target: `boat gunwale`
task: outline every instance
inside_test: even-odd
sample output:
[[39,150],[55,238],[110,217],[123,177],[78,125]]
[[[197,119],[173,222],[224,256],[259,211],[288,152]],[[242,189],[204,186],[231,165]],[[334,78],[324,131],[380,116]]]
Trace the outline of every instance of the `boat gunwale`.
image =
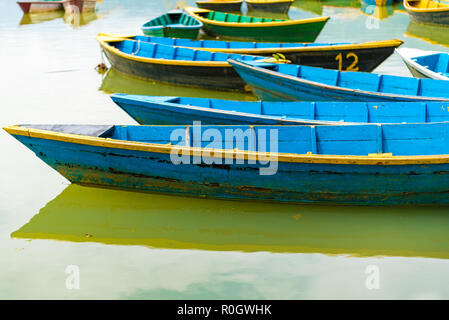
[[[365,165],[414,165],[437,164],[449,164],[449,154],[429,155],[399,156],[394,156],[389,153],[379,154],[370,154],[365,156],[345,155],[300,154],[288,153],[278,153],[247,151],[235,149],[231,150],[207,148],[200,148],[167,144],[160,144],[130,141],[121,140],[64,133],[54,131],[22,127],[18,125],[2,127],[7,132],[12,135],[17,135],[29,137],[98,147],[168,154],[175,152],[182,152],[186,155],[194,156],[201,152],[209,152],[210,155],[218,153],[222,155],[220,158],[252,160],[256,160],[258,156],[271,157],[276,157],[276,162],[315,164]],[[375,126],[383,126],[378,124],[371,124]],[[188,124],[186,128],[191,127]]]
[[185,7],[184,9],[188,14],[204,23],[205,25],[209,24],[212,25],[230,27],[241,27],[245,28],[250,27],[260,28],[271,27],[278,27],[283,26],[298,25],[311,23],[326,22],[331,18],[328,16],[311,18],[292,20],[265,22],[238,23],[234,22],[222,22],[205,18],[200,16],[195,12],[210,12],[215,10],[200,9],[192,7]]
[[[199,29],[203,27],[203,23],[197,19],[191,16],[186,13],[180,12],[181,15],[184,14],[194,20],[197,23],[194,25],[190,25],[174,26],[175,24],[150,26],[146,26],[146,24],[150,23],[152,21],[159,19],[161,16],[159,16],[146,22],[141,26],[141,30],[147,30],[168,29]],[[169,15],[169,13],[167,13],[163,15],[162,16]]]
[[[129,39],[117,37],[117,38],[110,37],[108,36],[98,35],[97,40],[102,48],[107,51],[128,60],[147,63],[169,65],[191,66],[204,67],[224,67],[231,68],[232,66],[226,61],[197,61],[185,60],[163,59],[143,57],[137,56],[130,54],[124,52],[110,45],[109,42],[117,42],[124,41]],[[189,48],[189,49],[197,51],[206,51],[204,50],[200,50]],[[259,57],[262,59],[267,57]],[[177,46],[171,46],[175,48]]]
[[[313,43],[309,46],[300,47],[258,48],[215,48],[193,47],[178,45],[173,45],[174,47],[189,48],[205,51],[229,53],[239,53],[243,54],[247,52],[250,55],[260,53],[274,53],[272,52],[281,53],[299,52],[319,51],[323,51],[361,49],[382,48],[393,47],[397,48],[404,43],[404,41],[397,39],[373,41],[351,43],[332,45],[332,44],[320,46],[312,46],[318,43]],[[133,36],[123,37],[133,41],[139,41],[131,38],[138,36],[133,34]],[[200,42],[204,40],[196,40]]]
[[[267,120],[271,120],[276,121],[280,123],[281,126],[283,122],[291,123],[288,125],[296,125],[292,123],[296,123],[299,125],[305,124],[310,125],[328,125],[332,126],[339,125],[358,125],[377,124],[375,123],[349,122],[345,121],[319,120],[313,119],[291,118],[286,118],[278,117],[271,115],[260,114],[250,113],[239,111],[233,111],[222,109],[216,108],[216,109],[192,105],[187,105],[168,101],[169,99],[174,98],[181,98],[183,97],[171,96],[167,96],[165,100],[160,100],[162,99],[150,101],[138,100],[127,97],[127,95],[117,94],[111,94],[111,99],[117,98],[120,99],[127,100],[127,102],[141,102],[156,103],[160,105],[164,105],[180,109],[187,110],[208,112],[218,114],[233,115],[248,118],[259,118]],[[137,103],[132,103],[135,105]]]
[[[232,59],[227,60],[246,68],[255,70],[258,72],[266,73],[274,76],[283,78],[297,82],[304,83],[315,87],[319,87],[324,89],[328,89],[336,91],[342,91],[354,93],[359,93],[374,96],[396,98],[402,98],[412,100],[423,101],[425,97],[425,101],[449,101],[449,97],[446,98],[442,97],[434,97],[422,96],[414,95],[416,96],[398,94],[384,93],[343,87],[330,85],[297,77],[264,68],[254,66]],[[332,71],[345,72],[352,72],[350,71],[342,71],[334,70]]]

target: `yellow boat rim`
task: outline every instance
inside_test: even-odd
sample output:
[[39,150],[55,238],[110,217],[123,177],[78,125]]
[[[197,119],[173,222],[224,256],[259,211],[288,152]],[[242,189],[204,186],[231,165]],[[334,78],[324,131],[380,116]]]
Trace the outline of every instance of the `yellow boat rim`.
[[[413,12],[434,12],[449,11],[449,4],[448,4],[437,2],[430,0],[426,0],[414,1],[404,0],[403,4],[406,9]],[[413,6],[409,5],[409,2],[419,2],[419,6]],[[432,4],[436,6],[432,7],[431,6]]]
[[196,13],[209,12],[212,10],[201,9],[192,7],[184,7],[184,10],[191,15],[202,22],[208,24],[220,26],[235,27],[259,27],[263,28],[264,27],[283,26],[303,24],[326,21],[330,18],[329,16],[321,17],[296,20],[277,21],[271,22],[237,23],[235,22],[221,22],[201,17]]
[[[159,59],[143,57],[136,56],[129,54],[125,53],[114,47],[108,44],[108,42],[117,42],[127,40],[127,37],[122,37],[117,35],[113,36],[106,34],[98,34],[96,38],[99,43],[103,49],[116,55],[126,59],[135,61],[155,64],[174,65],[188,66],[209,67],[226,67],[233,68],[229,63],[220,61],[195,61],[183,60],[163,59]],[[200,51],[202,50],[191,49],[196,51]]]
[[[348,50],[365,49],[385,47],[398,47],[404,43],[402,40],[396,39],[391,40],[371,41],[360,43],[353,43],[333,45],[298,47],[263,48],[234,48],[230,49],[222,48],[200,48],[197,50],[205,51],[229,53],[244,53],[254,55],[267,53],[267,54],[275,52],[278,53],[301,52],[315,51],[340,50]],[[132,39],[138,35],[124,34],[123,35],[117,34],[101,33],[102,37],[113,39],[109,41],[120,41],[125,40],[136,41],[138,40]],[[193,47],[174,45],[172,46],[176,47],[197,49]]]
[[[73,134],[61,133],[53,131],[21,127],[17,125],[2,127],[7,132],[12,135],[17,135],[29,137],[92,146],[119,149],[169,154],[177,151],[192,156],[197,155],[202,152],[208,152],[212,155],[221,154],[220,158],[255,160],[259,157],[265,157],[276,158],[277,162],[300,163],[335,164],[356,165],[419,165],[442,164],[449,163],[449,155],[398,156],[395,156],[390,153],[378,154],[370,154],[366,156],[336,155],[301,154],[283,153],[270,153],[238,150],[238,149],[231,150],[200,148],[177,146],[169,144],[159,144],[110,139]],[[190,127],[186,125],[186,130]]]

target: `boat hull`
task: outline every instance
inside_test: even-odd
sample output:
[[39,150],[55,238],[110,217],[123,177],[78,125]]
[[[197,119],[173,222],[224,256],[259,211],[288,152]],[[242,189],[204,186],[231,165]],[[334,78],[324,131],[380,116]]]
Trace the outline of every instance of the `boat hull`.
[[420,23],[439,25],[449,25],[449,9],[445,11],[427,12],[419,12],[409,11],[408,9],[408,12],[412,21]]
[[288,13],[290,7],[293,2],[294,1],[275,1],[269,2],[271,1],[263,2],[253,1],[255,2],[246,1],[248,11],[255,11],[262,12],[277,13],[284,14]]
[[203,1],[197,1],[196,3],[198,7],[198,8],[216,11],[225,12],[240,12],[243,1],[232,1],[228,2],[224,1],[216,1],[218,2],[210,1],[205,2]]
[[327,20],[301,24],[296,24],[273,26],[247,27],[236,26],[220,25],[211,24],[203,21],[204,26],[203,29],[207,34],[214,37],[232,39],[248,40],[266,42],[314,42],[320,33],[327,21]]
[[128,59],[120,56],[108,50],[104,49],[104,53],[111,64],[118,71],[138,78],[172,84],[193,87],[199,87],[218,90],[231,91],[245,91],[245,84],[235,70],[230,66],[204,66],[165,64],[151,63]]
[[391,165],[327,164],[279,162],[277,173],[269,177],[259,175],[259,164],[210,164],[185,164],[175,165],[171,162],[170,154],[89,145],[18,135],[13,135],[22,143],[29,148],[41,159],[73,183],[95,187],[112,188],[134,191],[239,200],[245,200],[316,203],[375,205],[420,204],[447,204],[449,200],[449,164]]
[[[292,62],[290,63],[308,66],[339,70],[371,72],[394,53],[395,46],[389,47],[381,47],[362,49],[353,49],[320,50],[302,51],[283,53],[286,58]],[[274,51],[271,55],[275,53]],[[271,56],[267,54],[266,56]]]
[[36,1],[32,2],[17,2],[20,7],[24,13],[42,13],[47,12],[58,11],[63,9],[63,3],[62,1],[58,2],[40,1]]
[[64,8],[66,12],[70,12],[76,9],[78,13],[87,12],[92,12],[95,10],[96,0],[66,0],[64,3]]
[[329,86],[307,81],[302,81],[297,78],[270,72],[260,68],[248,67],[233,62],[232,64],[238,73],[246,83],[257,98],[261,100],[274,101],[341,101],[364,102],[383,101],[388,102],[399,101],[448,101],[448,99],[442,98],[434,98],[415,96],[399,96],[387,94],[379,94],[358,90],[350,89],[346,90],[343,88]]

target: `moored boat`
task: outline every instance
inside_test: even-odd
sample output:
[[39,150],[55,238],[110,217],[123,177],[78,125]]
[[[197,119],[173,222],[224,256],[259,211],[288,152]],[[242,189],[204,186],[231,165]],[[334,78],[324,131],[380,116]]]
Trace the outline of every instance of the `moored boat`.
[[294,64],[342,70],[371,72],[384,61],[393,53],[395,48],[399,47],[404,42],[396,39],[390,40],[347,43],[275,43],[253,42],[228,41],[206,40],[194,40],[157,37],[135,36],[133,35],[125,38],[133,40],[197,49],[215,52],[233,53],[271,57],[275,54],[283,54],[287,60]]
[[449,25],[449,3],[443,3],[431,0],[404,0],[404,6],[410,17],[412,21],[423,23],[441,25]]
[[204,9],[217,11],[224,12],[240,12],[241,10],[241,6],[243,2],[243,0],[200,0],[195,2],[199,9],[200,8]]
[[118,106],[140,124],[147,125],[186,125],[191,124],[195,121],[200,121],[204,124],[219,125],[243,124],[262,125],[335,125],[365,123],[420,123],[449,121],[449,102],[409,102],[405,103],[397,102],[281,102],[255,101],[243,101],[182,97],[170,97],[114,94],[110,97]]
[[449,82],[443,80],[425,79],[357,72],[332,70],[298,65],[268,63],[263,61],[255,62],[228,60],[233,66],[255,95],[261,100],[281,101],[285,100],[292,101],[331,101],[336,100],[349,101],[449,101]]
[[28,13],[41,13],[45,12],[58,11],[63,9],[63,6],[64,0],[61,1],[57,0],[45,0],[43,1],[18,1],[17,3],[25,14]]
[[444,173],[449,172],[449,122],[427,124],[396,124],[343,126],[112,126],[90,125],[23,125],[4,127],[6,131],[31,150],[42,160],[74,184],[146,192],[241,200],[344,204],[381,205],[412,204],[448,204],[449,177]]
[[143,33],[148,36],[172,37],[179,38],[186,38],[197,39],[199,32],[203,25],[201,22],[194,18],[181,11],[177,10],[176,11],[172,11],[153,19],[145,23],[141,28]]
[[73,12],[77,13],[90,12],[95,11],[96,1],[97,0],[64,0],[63,4],[65,12]]
[[243,81],[227,61],[231,57],[240,58],[246,60],[262,60],[266,57],[211,52],[170,46],[154,43],[128,40],[118,36],[114,37],[108,35],[98,34],[97,39],[111,65],[118,71],[143,79],[179,85],[194,87],[202,87],[211,89],[233,91],[245,91]]
[[413,76],[421,78],[427,78],[443,80],[449,80],[449,53],[440,52],[434,51],[428,51],[417,49],[407,48],[397,49],[397,52],[401,57]]
[[294,1],[295,0],[244,0],[247,5],[248,11],[253,11],[273,13],[282,13],[284,14],[288,12],[291,5]]
[[269,18],[254,17],[208,10],[189,7],[185,7],[186,12],[204,24],[203,30],[211,36],[248,40],[270,42],[313,42],[318,36],[330,17],[321,17],[296,20],[275,19]]

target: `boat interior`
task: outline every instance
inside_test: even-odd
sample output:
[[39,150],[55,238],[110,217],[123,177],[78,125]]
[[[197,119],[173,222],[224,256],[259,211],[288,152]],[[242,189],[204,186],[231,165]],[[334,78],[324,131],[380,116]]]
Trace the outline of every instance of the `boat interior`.
[[214,40],[197,40],[163,37],[157,37],[141,36],[140,35],[128,39],[139,41],[157,43],[167,45],[188,47],[191,48],[203,48],[238,49],[255,49],[278,48],[289,48],[310,47],[333,46],[351,44],[355,43],[343,42],[339,43],[335,42],[329,43],[287,43],[253,42],[230,41]]
[[192,106],[206,108],[219,111],[246,113],[256,115],[278,117],[284,119],[299,119],[372,123],[417,123],[449,121],[449,102],[395,102],[391,103],[385,102],[282,102],[256,101],[240,101],[182,97],[157,97],[116,94],[111,97],[117,103],[128,103],[133,104],[152,103],[160,104],[161,108],[168,105],[188,108]]
[[253,62],[245,62],[249,65],[258,66],[276,71],[280,73],[319,83],[324,85],[328,85],[345,88],[365,91],[408,96],[420,96],[444,98],[449,98],[449,81],[407,77],[359,72],[333,70],[320,68],[288,64],[280,64],[260,62],[255,61]]
[[426,55],[413,58],[411,59],[420,65],[428,69],[441,75],[449,77],[449,54],[439,53],[436,54]]
[[129,40],[124,40],[122,41],[112,41],[108,42],[109,45],[116,48],[124,53],[140,57],[158,59],[192,61],[206,61],[225,62],[229,59],[240,59],[246,61],[252,61],[264,59],[264,57],[236,54],[230,54],[218,52],[211,52],[187,48],[177,47],[153,43]]
[[449,3],[442,3],[438,1],[428,0],[418,0],[414,1],[409,1],[407,2],[409,6],[419,9],[423,9],[442,8],[449,8]]
[[22,127],[53,131],[57,133],[59,137],[65,133],[93,136],[94,132],[99,137],[125,141],[169,145],[175,145],[230,150],[234,149],[255,151],[306,154],[377,156],[382,153],[390,154],[397,156],[434,155],[449,154],[449,123],[414,124],[385,124],[381,125],[371,124],[346,126],[255,126],[246,125],[234,126],[214,126],[210,125],[198,126],[136,126],[56,125],[41,126],[29,125],[23,125]]
[[245,16],[237,14],[227,13],[216,11],[210,11],[204,12],[195,12],[195,14],[203,18],[220,22],[239,23],[256,23],[277,22],[281,22],[286,20],[281,19],[269,18],[259,17]]
[[142,26],[145,27],[150,27],[169,26],[173,27],[178,26],[199,26],[202,24],[192,17],[188,15],[181,12],[177,13],[168,13],[159,17],[149,21]]

